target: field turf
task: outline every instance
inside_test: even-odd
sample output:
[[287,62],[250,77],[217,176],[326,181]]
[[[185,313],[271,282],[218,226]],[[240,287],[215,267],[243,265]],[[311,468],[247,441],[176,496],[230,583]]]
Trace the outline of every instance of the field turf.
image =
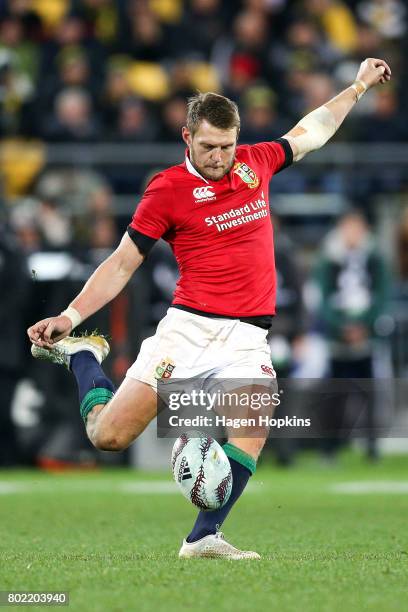
[[[375,465],[369,465],[360,457],[348,454],[341,457],[335,467],[323,467],[314,456],[306,457],[295,469],[285,470],[263,465],[258,471],[248,491],[224,526],[225,533],[235,545],[260,551],[263,561],[241,562],[205,560],[178,560],[177,553],[181,540],[194,519],[195,511],[177,490],[168,474],[147,475],[129,470],[53,475],[32,471],[0,471],[0,590],[62,590],[70,592],[70,606],[61,609],[76,611],[128,611],[219,610],[223,611],[262,610],[330,612],[340,610],[383,612],[408,609],[408,458],[387,458]],[[366,493],[344,493],[344,483],[361,483],[350,486],[369,489]]]

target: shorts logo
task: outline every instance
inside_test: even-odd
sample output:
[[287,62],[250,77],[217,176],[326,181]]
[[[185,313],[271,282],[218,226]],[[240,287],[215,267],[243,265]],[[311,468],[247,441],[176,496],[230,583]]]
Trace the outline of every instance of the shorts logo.
[[263,373],[268,375],[274,378],[276,378],[276,375],[275,371],[272,366],[265,365],[261,365],[261,369]]
[[167,357],[161,360],[159,364],[156,366],[154,375],[156,379],[166,379],[170,378],[176,366],[171,360],[171,359]]
[[211,186],[200,186],[202,187],[198,187],[193,190],[193,195],[195,199],[195,203],[199,203],[207,201],[215,200],[216,198]]
[[242,181],[246,183],[250,189],[256,188],[259,184],[259,179],[254,171],[246,164],[242,162],[238,162],[234,165],[233,172],[240,177]]

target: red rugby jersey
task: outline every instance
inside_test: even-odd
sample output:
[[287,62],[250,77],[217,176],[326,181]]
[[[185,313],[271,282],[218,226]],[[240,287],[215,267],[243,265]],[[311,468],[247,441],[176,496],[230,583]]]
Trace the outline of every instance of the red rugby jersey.
[[275,314],[276,282],[272,224],[269,210],[268,185],[272,175],[291,163],[293,157],[287,140],[279,139],[278,141],[238,146],[233,166],[227,175],[218,181],[211,181],[204,178],[196,171],[187,156],[184,163],[170,168],[156,175],[149,184],[134,214],[128,229],[130,237],[136,231],[152,239],[162,238],[169,243],[176,258],[180,273],[172,303],[211,313],[234,317],[249,317]]

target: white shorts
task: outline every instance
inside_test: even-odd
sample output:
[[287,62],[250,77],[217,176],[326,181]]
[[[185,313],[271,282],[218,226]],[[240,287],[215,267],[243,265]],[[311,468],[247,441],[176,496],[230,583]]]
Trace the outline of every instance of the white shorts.
[[127,372],[127,377],[139,380],[148,384],[156,391],[158,381],[171,378],[186,379],[200,377],[204,378],[241,379],[268,379],[275,378],[269,346],[266,340],[267,331],[251,324],[234,319],[211,318],[194,314],[175,308],[170,308],[158,326],[155,335],[144,340],[137,359]]

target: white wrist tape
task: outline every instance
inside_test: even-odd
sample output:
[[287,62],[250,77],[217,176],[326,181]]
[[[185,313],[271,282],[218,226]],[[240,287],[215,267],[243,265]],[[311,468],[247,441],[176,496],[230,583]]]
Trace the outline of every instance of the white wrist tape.
[[82,322],[82,318],[80,314],[76,309],[72,307],[68,307],[67,309],[62,312],[61,312],[60,316],[65,316],[70,319],[70,320],[72,324],[72,330],[76,327]]
[[303,128],[304,132],[298,135],[292,137],[297,147],[298,153],[294,159],[297,161],[303,157],[306,153],[320,148],[334,135],[337,130],[337,126],[335,118],[332,112],[325,106],[321,106],[304,117],[296,126]]
[[358,102],[368,89],[366,84],[361,80],[356,80],[351,86],[351,88],[355,90],[356,96],[356,102]]

